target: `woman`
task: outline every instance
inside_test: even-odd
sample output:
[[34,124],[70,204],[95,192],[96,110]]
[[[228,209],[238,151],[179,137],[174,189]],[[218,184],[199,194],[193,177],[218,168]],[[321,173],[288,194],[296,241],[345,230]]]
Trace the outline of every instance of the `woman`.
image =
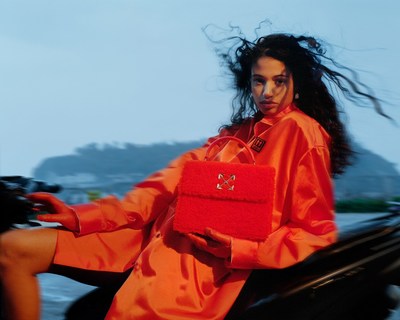
[[[122,201],[110,196],[85,205],[68,206],[49,194],[33,194],[30,198],[55,214],[41,216],[41,220],[61,222],[67,230],[50,229],[14,231],[3,234],[1,241],[1,278],[7,313],[10,319],[39,319],[39,296],[35,274],[42,272],[62,272],[64,265],[79,273],[79,269],[117,273],[128,272],[129,276],[116,294],[105,319],[223,319],[234,302],[252,269],[261,268],[283,268],[294,264],[336,240],[332,175],[342,173],[349,161],[351,153],[343,125],[338,117],[338,107],[325,82],[335,85],[351,99],[365,98],[376,104],[375,98],[359,90],[357,84],[341,74],[328,68],[323,62],[327,58],[315,38],[282,34],[273,34],[251,42],[239,37],[231,38],[238,43],[227,51],[218,53],[234,76],[236,91],[232,123],[222,128],[218,136],[210,138],[204,146],[186,153],[170,163],[168,167],[152,175],[129,192]],[[222,136],[235,136],[252,147],[257,164],[275,168],[275,190],[270,228],[271,232],[261,241],[240,239],[206,227],[207,238],[192,234],[182,234],[173,230],[177,186],[185,162],[192,159],[203,159],[210,143]],[[231,140],[220,149],[217,156],[220,161],[239,162],[242,146]]]

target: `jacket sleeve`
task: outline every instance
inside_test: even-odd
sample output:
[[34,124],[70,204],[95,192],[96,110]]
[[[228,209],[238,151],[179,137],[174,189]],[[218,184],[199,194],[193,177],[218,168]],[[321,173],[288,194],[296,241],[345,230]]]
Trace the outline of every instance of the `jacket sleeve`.
[[269,268],[285,268],[303,260],[312,253],[332,243],[336,240],[337,231],[334,219],[333,202],[333,188],[330,173],[330,165],[329,152],[326,147],[315,147],[306,153],[300,160],[294,176],[288,186],[282,215],[284,222],[269,235],[265,241],[259,242],[233,238],[232,243],[232,257],[226,264],[232,268],[246,269]]
[[182,169],[185,162],[192,159],[203,159],[206,148],[215,138],[215,137],[209,139],[204,146],[186,153],[169,163],[167,167],[151,175],[145,180],[139,183],[121,200],[114,196],[108,196],[87,204],[76,205],[72,206],[76,213],[79,223],[79,234],[82,235],[95,232],[106,232],[116,230],[123,227],[128,227],[136,229],[140,229],[152,221],[169,206],[170,203],[175,199],[176,187],[179,181]]

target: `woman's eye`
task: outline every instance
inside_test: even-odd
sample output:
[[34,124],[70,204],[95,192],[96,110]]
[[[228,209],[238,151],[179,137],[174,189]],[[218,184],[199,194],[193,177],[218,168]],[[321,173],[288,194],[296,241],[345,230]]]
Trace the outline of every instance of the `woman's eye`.
[[286,84],[286,79],[280,78],[279,78],[275,80],[275,83],[277,86],[281,86]]
[[253,80],[253,84],[258,85],[259,84],[263,84],[264,83],[263,79],[255,78]]

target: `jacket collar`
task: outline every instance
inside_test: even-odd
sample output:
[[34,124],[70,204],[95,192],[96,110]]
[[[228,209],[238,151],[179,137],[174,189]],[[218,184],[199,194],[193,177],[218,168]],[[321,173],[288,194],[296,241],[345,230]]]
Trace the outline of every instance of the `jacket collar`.
[[294,103],[288,105],[283,109],[279,112],[273,115],[268,115],[264,116],[261,120],[256,123],[254,127],[254,132],[255,136],[257,136],[270,127],[279,121],[285,116],[289,113],[293,111],[298,109]]

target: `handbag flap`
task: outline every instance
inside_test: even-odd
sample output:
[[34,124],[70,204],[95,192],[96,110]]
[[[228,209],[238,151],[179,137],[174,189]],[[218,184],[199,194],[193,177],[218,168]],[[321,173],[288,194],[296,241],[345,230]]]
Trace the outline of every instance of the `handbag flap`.
[[184,166],[180,182],[178,186],[178,194],[185,195],[196,196],[202,198],[210,198],[242,201],[255,202],[272,202],[274,193],[275,171],[273,167],[250,164],[217,162],[212,161],[190,160]]

